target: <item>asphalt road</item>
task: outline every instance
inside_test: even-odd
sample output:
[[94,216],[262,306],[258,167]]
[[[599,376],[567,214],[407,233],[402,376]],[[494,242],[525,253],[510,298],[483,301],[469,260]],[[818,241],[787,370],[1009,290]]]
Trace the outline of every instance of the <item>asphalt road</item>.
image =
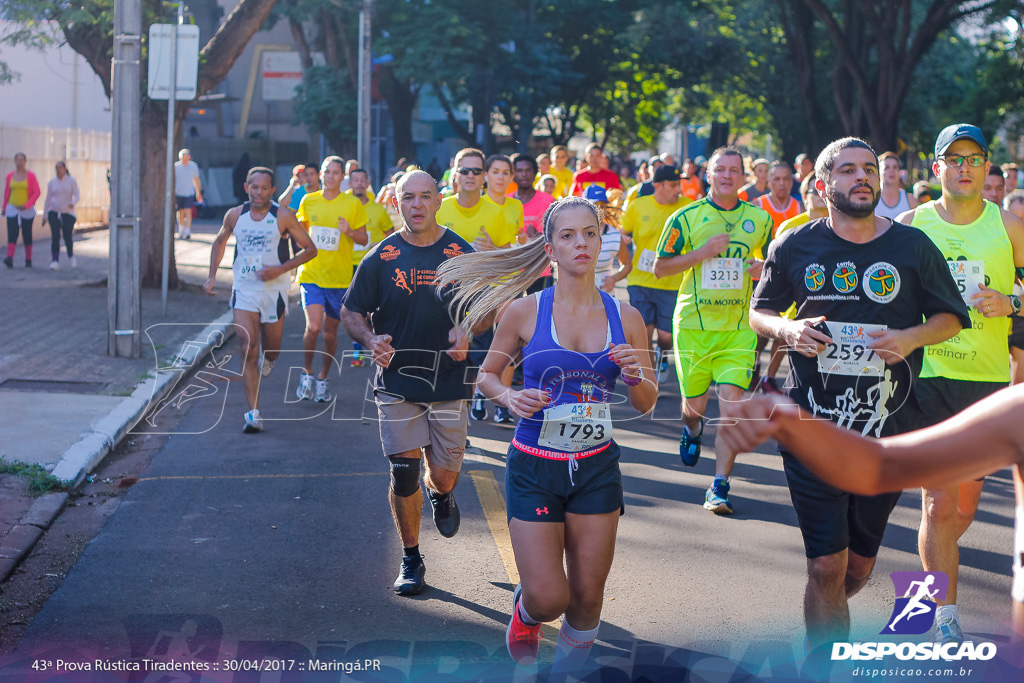
[[[22,637],[20,656],[6,661],[0,674],[36,673],[32,680],[198,680],[199,674],[166,671],[96,672],[96,660],[121,669],[148,660],[186,668],[209,667],[202,680],[272,681],[313,680],[527,680],[533,669],[514,670],[502,643],[516,577],[503,520],[503,462],[510,431],[490,424],[470,423],[471,443],[456,493],[462,512],[462,530],[451,540],[435,531],[426,505],[421,538],[429,588],[417,598],[398,597],[390,591],[402,554],[386,500],[387,470],[366,385],[372,371],[342,362],[330,380],[336,398],[330,405],[295,400],[300,362],[299,352],[285,353],[262,388],[263,434],[242,435],[243,402],[234,343],[217,354],[225,366],[200,373],[166,411],[176,411],[173,433]],[[771,445],[740,457],[733,479],[734,517],[718,518],[700,507],[715,467],[708,447],[696,469],[682,468],[677,453],[679,395],[669,381],[653,417],[616,422],[626,497],[599,639],[586,680],[705,680],[804,680],[802,606],[805,572],[803,549],[778,456]],[[976,521],[962,541],[961,604],[963,627],[974,640],[995,642],[1003,653],[991,662],[972,663],[958,681],[1021,680],[1006,670],[1013,493],[1008,471],[989,477]],[[891,572],[920,570],[916,547],[920,495],[907,492],[893,515],[872,581],[851,601],[852,641],[887,640],[878,635],[893,607]],[[286,324],[285,347],[301,347],[302,315],[294,304]],[[825,679],[859,680],[858,662],[837,662]],[[74,673],[67,662],[88,663],[91,673]],[[551,660],[551,637],[542,646],[542,659]],[[914,675],[880,680],[918,680]]]

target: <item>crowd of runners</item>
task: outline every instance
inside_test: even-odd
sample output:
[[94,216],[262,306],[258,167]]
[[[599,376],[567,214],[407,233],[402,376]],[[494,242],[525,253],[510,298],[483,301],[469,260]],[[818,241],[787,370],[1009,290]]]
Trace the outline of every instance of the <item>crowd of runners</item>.
[[[404,553],[394,592],[414,596],[426,587],[419,535],[424,485],[438,532],[452,538],[461,526],[456,490],[471,418],[513,428],[506,461],[506,513],[519,575],[507,635],[508,651],[519,664],[536,660],[542,622],[562,619],[551,676],[578,671],[598,634],[605,581],[610,572],[623,496],[613,410],[653,411],[661,385],[675,371],[682,400],[679,449],[682,465],[692,468],[702,456],[712,386],[721,416],[714,450],[716,467],[702,506],[717,515],[733,514],[729,477],[738,455],[777,437],[808,561],[804,613],[809,648],[848,638],[848,599],[866,583],[901,489],[923,487],[919,550],[923,569],[947,574],[950,586],[937,611],[935,639],[963,642],[957,603],[958,540],[973,520],[986,473],[1015,464],[1017,526],[1013,586],[1015,628],[1024,635],[1024,488],[1020,474],[1024,435],[1013,415],[1024,394],[1008,386],[1024,360],[1017,268],[1024,267],[1024,191],[1017,189],[1016,167],[993,167],[982,130],[958,123],[938,133],[932,169],[941,192],[924,182],[908,187],[897,154],[877,152],[856,137],[834,141],[814,159],[800,154],[794,165],[747,158],[730,146],[680,166],[666,154],[642,163],[636,183],[625,186],[598,144],[587,146],[579,169],[570,171],[566,147],[536,157],[461,150],[440,182],[419,168],[401,169],[376,194],[359,164],[332,157],[300,168],[279,196],[270,169],[253,167],[246,177],[247,202],[229,211],[213,245],[206,291],[212,292],[228,240],[235,237],[231,301],[242,347],[246,434],[262,431],[258,382],[274,368],[294,269],[305,319],[305,368],[296,390],[299,399],[328,402],[341,325],[355,345],[350,364],[372,363],[382,446],[390,471],[389,500]],[[777,379],[779,364],[788,354],[790,371]],[[322,337],[322,363],[313,364]]]

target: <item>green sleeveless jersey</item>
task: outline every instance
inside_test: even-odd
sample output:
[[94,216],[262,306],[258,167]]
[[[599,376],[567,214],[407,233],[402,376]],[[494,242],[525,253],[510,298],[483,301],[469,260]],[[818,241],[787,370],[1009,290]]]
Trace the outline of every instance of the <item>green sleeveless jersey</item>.
[[977,282],[983,281],[986,286],[1005,294],[1011,293],[1015,273],[1012,247],[997,205],[985,200],[985,208],[976,220],[966,225],[954,225],[943,220],[937,212],[933,201],[917,207],[912,224],[926,233],[945,257],[960,290],[968,304],[972,327],[939,344],[927,347],[920,377],[943,377],[948,379],[989,382],[1009,382],[1008,348],[1009,317],[986,318],[974,308],[968,297],[977,292]]
[[674,322],[678,329],[721,331],[749,329],[748,311],[752,290],[752,280],[743,261],[748,258],[764,258],[763,251],[770,237],[773,223],[768,212],[741,200],[732,210],[723,210],[706,197],[675,212],[666,222],[658,244],[658,257],[669,257],[687,253],[703,247],[712,236],[726,232],[730,238],[729,246],[716,257],[698,264],[684,272],[677,299]]

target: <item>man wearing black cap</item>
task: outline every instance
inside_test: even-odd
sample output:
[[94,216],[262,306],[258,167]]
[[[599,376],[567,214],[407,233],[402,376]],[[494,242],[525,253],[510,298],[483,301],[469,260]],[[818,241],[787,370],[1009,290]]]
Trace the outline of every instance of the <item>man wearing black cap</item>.
[[[964,299],[969,306],[972,326],[943,343],[927,347],[916,395],[926,425],[941,421],[1007,385],[1010,379],[1008,361],[1009,317],[1021,315],[1021,300],[1012,293],[1015,267],[1024,266],[1024,221],[982,198],[982,189],[990,167],[987,142],[980,128],[969,124],[954,124],[943,129],[936,140],[933,170],[942,185],[942,197],[899,216],[898,221],[916,226],[928,235],[945,257]],[[954,643],[965,639],[957,615],[958,540],[973,520],[982,489],[983,479],[945,488],[922,490],[922,523],[919,532],[919,551],[925,571],[943,571],[949,576],[949,588],[936,613],[937,640]]]
[[676,166],[661,165],[654,172],[651,195],[636,198],[628,204],[622,218],[623,231],[632,237],[634,245],[633,264],[627,282],[630,304],[639,310],[647,327],[647,339],[651,339],[657,327],[659,383],[668,369],[667,351],[672,348],[672,317],[678,290],[682,280],[682,274],[659,278],[653,273],[658,241],[667,220],[677,211],[693,200],[681,196],[680,173]]

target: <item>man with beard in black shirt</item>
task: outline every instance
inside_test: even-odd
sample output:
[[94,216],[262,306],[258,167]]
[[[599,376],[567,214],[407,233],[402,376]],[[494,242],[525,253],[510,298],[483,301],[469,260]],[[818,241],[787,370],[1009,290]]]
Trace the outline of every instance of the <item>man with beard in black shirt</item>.
[[468,243],[453,232],[437,224],[436,215],[441,202],[434,179],[421,170],[405,174],[397,185],[395,196],[405,227],[382,241],[364,257],[346,295],[340,317],[348,334],[370,351],[376,367],[374,390],[383,448],[391,469],[389,500],[404,550],[402,567],[394,586],[395,593],[414,596],[425,587],[425,570],[418,544],[422,502],[420,463],[425,462],[424,481],[433,510],[434,522],[442,536],[453,537],[459,529],[460,515],[453,493],[461,466],[467,436],[467,400],[474,382],[467,358],[469,338],[464,329],[452,321],[448,307],[450,296],[439,297],[435,291],[436,270],[443,261],[474,250]]
[[[873,215],[881,192],[877,156],[865,141],[846,137],[829,145],[816,160],[816,188],[828,204],[829,216],[788,231],[772,243],[750,309],[750,326],[760,335],[776,338],[789,347],[791,398],[806,410],[864,435],[879,437],[908,431],[918,426],[912,388],[921,368],[924,346],[944,341],[970,325],[967,310],[940,252],[922,231]],[[887,520],[900,494],[869,496],[850,495],[819,480],[786,450],[782,450],[786,475],[808,558],[804,613],[810,647],[849,638],[848,599],[865,584],[874,565]],[[798,310],[796,321],[783,318],[777,314],[795,300]]]

